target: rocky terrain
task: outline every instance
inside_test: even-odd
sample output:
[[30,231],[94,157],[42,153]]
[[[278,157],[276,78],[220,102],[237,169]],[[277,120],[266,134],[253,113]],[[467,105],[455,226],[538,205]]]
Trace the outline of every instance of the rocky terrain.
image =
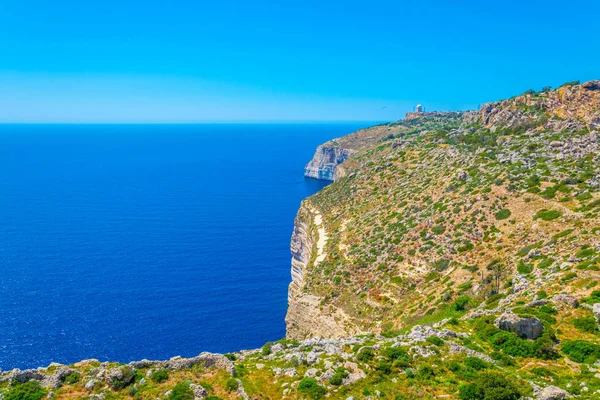
[[0,376],[0,396],[3,400],[74,399],[315,399],[441,399],[484,400],[600,398],[600,80],[582,84],[571,82],[555,90],[531,91],[513,98],[483,105],[480,110],[467,112],[410,113],[404,120],[368,128],[321,145],[306,169],[306,175],[335,182],[303,202],[296,218],[291,242],[292,264],[286,338],[257,349],[223,355],[206,353],[187,359],[177,357],[164,361],[141,361],[122,364],[89,360],[68,366],[56,364],[33,370],[4,372]]

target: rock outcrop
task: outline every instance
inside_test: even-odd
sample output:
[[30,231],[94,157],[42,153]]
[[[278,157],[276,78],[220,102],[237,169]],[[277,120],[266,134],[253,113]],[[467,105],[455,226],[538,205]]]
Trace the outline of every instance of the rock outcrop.
[[548,386],[540,391],[536,396],[536,400],[562,400],[571,396],[568,392],[559,388],[555,386]]
[[296,217],[290,246],[292,255],[291,266],[291,274],[292,280],[288,289],[288,309],[286,317],[286,337],[297,340],[315,337],[338,338],[361,332],[345,314],[342,310],[332,306],[322,307],[320,297],[306,292],[304,278],[305,274],[324,258],[323,249],[326,238],[326,233],[322,223],[320,213],[304,201]]
[[346,161],[353,152],[353,150],[331,146],[325,144],[318,147],[313,158],[306,166],[304,176],[321,180],[334,181],[338,176],[336,173],[338,165]]
[[543,325],[540,320],[534,317],[530,317],[522,318],[511,312],[507,311],[495,320],[495,324],[498,328],[507,331],[516,333],[521,337],[529,339],[535,339],[541,336],[543,332]]

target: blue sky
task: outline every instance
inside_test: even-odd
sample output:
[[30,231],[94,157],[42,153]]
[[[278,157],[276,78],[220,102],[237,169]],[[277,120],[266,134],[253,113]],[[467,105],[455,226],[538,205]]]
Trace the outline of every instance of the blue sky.
[[273,121],[378,121],[399,119],[418,102],[430,110],[465,109],[547,85],[556,86],[565,81],[600,79],[600,1],[514,1],[492,2],[470,1],[291,1],[126,1],[0,1],[0,122],[166,122]]

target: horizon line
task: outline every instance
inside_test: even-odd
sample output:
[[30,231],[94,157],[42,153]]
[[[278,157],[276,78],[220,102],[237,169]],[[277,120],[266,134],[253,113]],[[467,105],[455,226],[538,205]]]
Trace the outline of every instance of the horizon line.
[[116,121],[112,122],[56,122],[53,121],[49,122],[0,122],[0,126],[13,125],[206,125],[211,124],[215,125],[220,124],[224,125],[229,124],[316,124],[343,124],[372,123],[377,124],[395,122],[391,120],[387,121],[379,120],[297,120],[252,120],[242,121],[201,121],[179,122],[153,122],[149,121],[131,122],[120,122]]

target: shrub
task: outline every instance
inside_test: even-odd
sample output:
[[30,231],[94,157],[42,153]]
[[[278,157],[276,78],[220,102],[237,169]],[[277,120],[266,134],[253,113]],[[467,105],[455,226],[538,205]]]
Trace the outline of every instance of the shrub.
[[584,340],[576,340],[572,341],[565,341],[562,347],[562,352],[568,355],[569,359],[579,363],[594,363],[600,356],[600,345],[595,344]]
[[598,332],[598,327],[596,319],[593,317],[583,317],[581,318],[577,318],[573,320],[573,325],[581,331],[590,333],[594,333]]
[[443,225],[436,225],[432,227],[431,230],[433,234],[438,235],[443,234],[445,231],[445,226]]
[[262,347],[261,352],[262,355],[265,356],[269,355],[271,352],[272,345],[269,342]]
[[384,375],[388,375],[392,373],[392,364],[387,360],[380,359],[375,369],[379,374]]
[[237,391],[239,387],[239,385],[238,381],[234,378],[229,378],[226,382],[226,389],[229,391]]
[[308,397],[312,399],[317,400],[323,397],[326,393],[326,389],[322,386],[318,384],[317,380],[313,378],[303,378],[300,382],[298,386],[298,391]]
[[330,384],[336,386],[342,385],[345,374],[343,371],[337,371],[339,372],[335,372],[329,381]]
[[476,357],[466,357],[464,361],[465,365],[468,367],[478,371],[489,368],[489,363],[486,362]]
[[397,346],[398,347],[389,347],[384,350],[383,351],[383,355],[390,359],[390,361],[402,360],[406,360],[408,361],[410,360],[410,356],[409,356],[407,351],[401,347]]
[[195,397],[193,391],[190,387],[188,383],[183,382],[175,385],[169,395],[168,400],[194,400]]
[[461,246],[457,247],[457,251],[462,253],[470,250],[474,248],[474,246],[472,242],[466,241]]
[[507,379],[502,373],[489,371],[481,374],[473,383],[461,386],[459,393],[460,400],[516,400],[521,398],[521,394],[516,384]]
[[79,382],[81,378],[81,377],[80,373],[76,372],[72,372],[71,374],[67,375],[64,379],[64,383],[68,384],[73,385]]
[[530,264],[527,264],[522,261],[521,260],[517,266],[517,271],[521,274],[528,274],[532,272],[533,268],[534,267]]
[[467,307],[470,301],[470,297],[466,296],[461,296],[454,302],[453,306],[456,311],[463,311],[468,308]]
[[585,299],[586,303],[591,304],[600,303],[600,290],[596,290],[592,292],[589,297]]
[[426,339],[426,341],[433,344],[437,346],[441,346],[444,344],[444,340],[436,336],[431,336]]
[[6,400],[39,400],[46,395],[45,390],[41,388],[40,383],[36,381],[30,381],[25,383],[15,385],[10,388],[8,392],[5,393],[3,399]]
[[507,209],[502,209],[495,214],[495,218],[498,220],[502,220],[507,219],[511,216],[511,211]]
[[421,365],[417,371],[416,376],[416,377],[423,380],[428,380],[434,377],[435,373],[432,367],[428,365],[422,365],[422,367]]
[[157,370],[152,373],[150,377],[151,380],[156,383],[161,383],[167,380],[169,376],[168,372],[165,370]]
[[501,352],[495,351],[491,353],[490,354],[490,358],[500,363],[500,365],[507,366],[512,366],[516,364],[515,360],[510,356]]
[[539,219],[541,219],[545,221],[550,221],[555,219],[561,216],[563,214],[559,211],[555,210],[539,210],[533,217],[534,220]]
[[372,348],[366,347],[367,348],[362,348],[357,355],[357,360],[367,363],[371,361],[374,357],[374,352]]

